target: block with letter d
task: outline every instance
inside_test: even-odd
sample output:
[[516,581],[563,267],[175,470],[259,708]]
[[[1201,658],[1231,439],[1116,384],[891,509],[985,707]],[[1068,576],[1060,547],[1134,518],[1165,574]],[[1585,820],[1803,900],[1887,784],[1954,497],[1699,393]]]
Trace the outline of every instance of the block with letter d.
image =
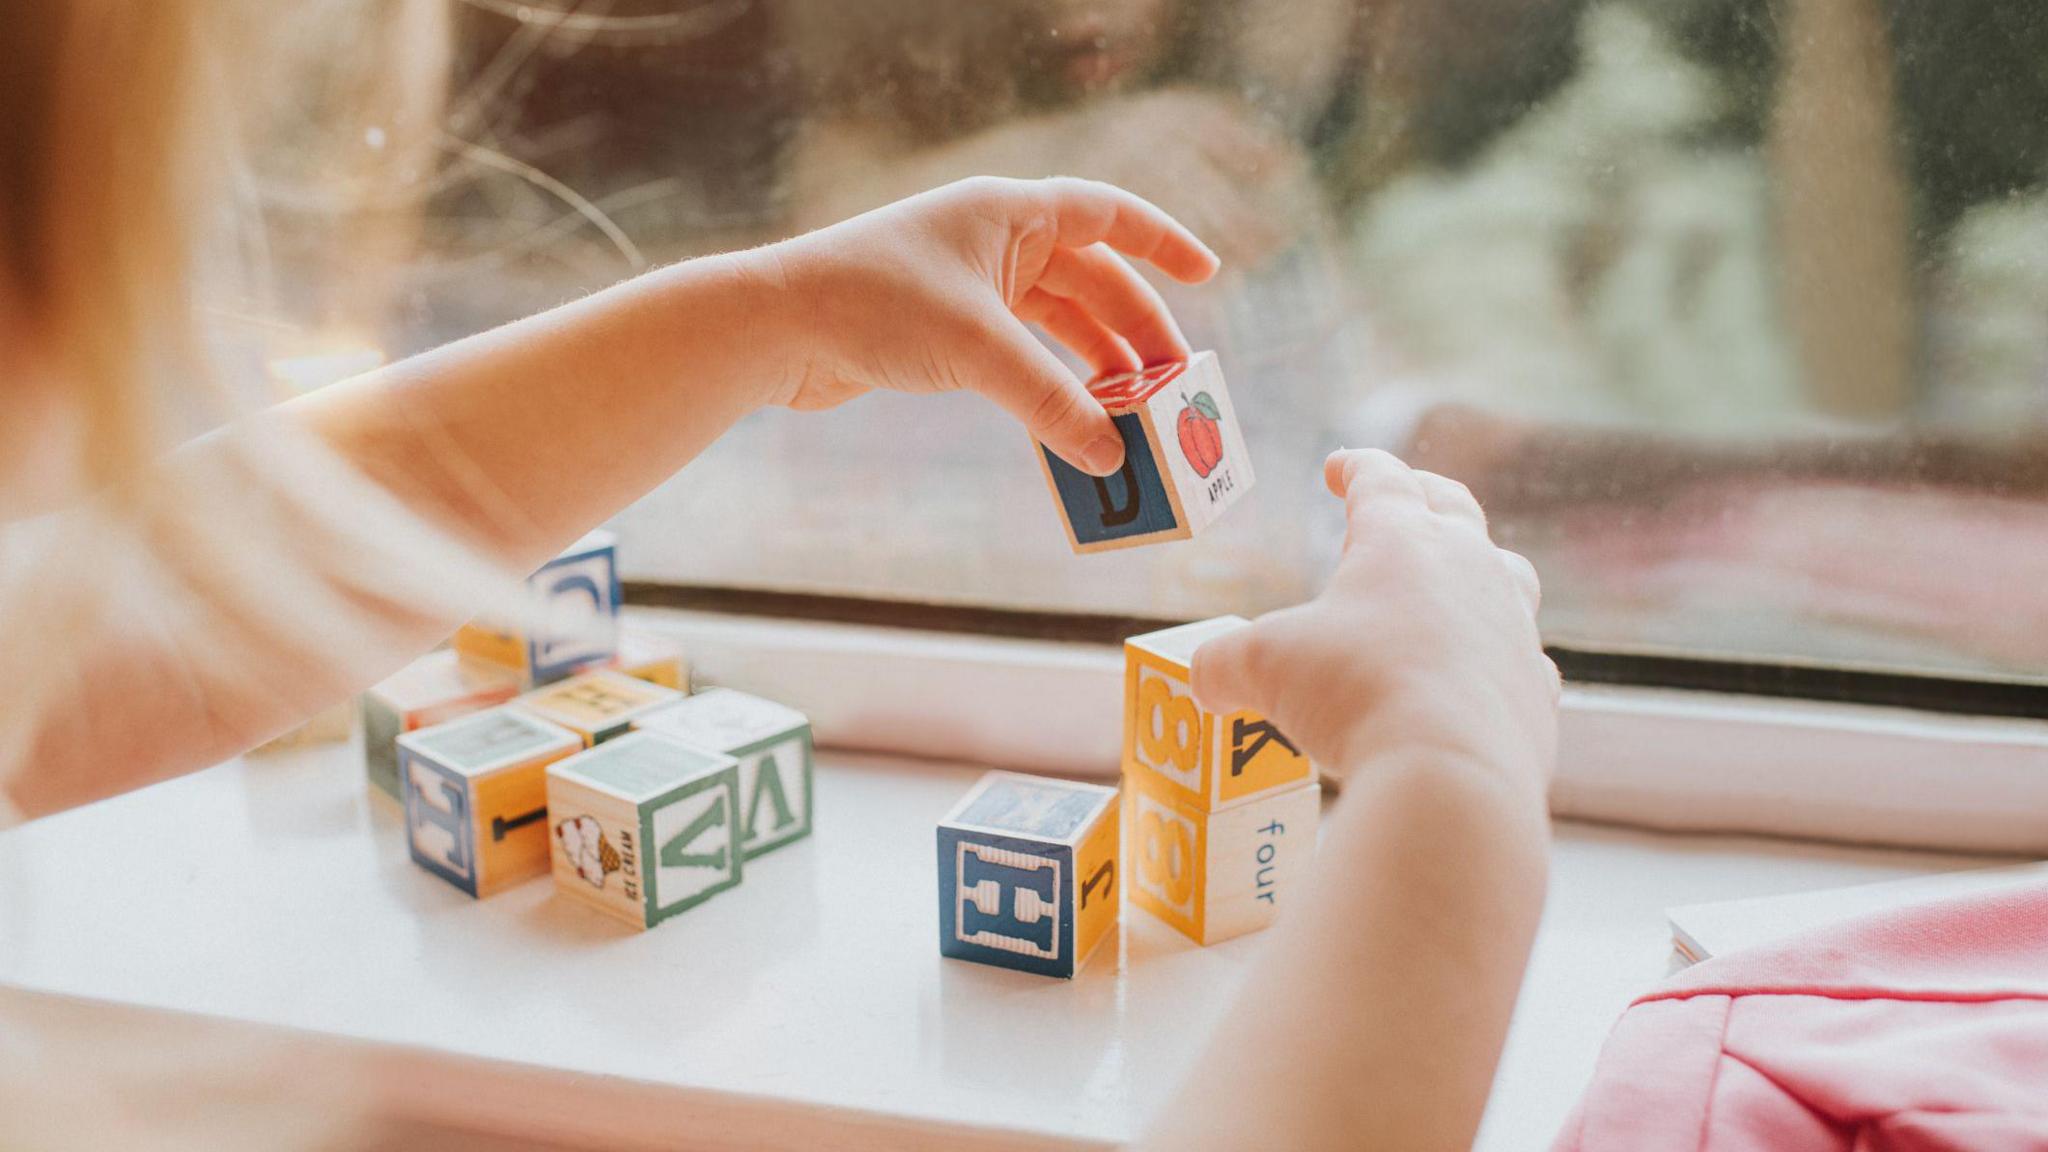
[[557,762],[548,769],[547,788],[553,875],[557,890],[635,926],[646,929],[738,885],[742,879],[738,763],[731,757],[691,746],[656,732],[634,732]]
[[545,771],[549,765],[578,751],[583,745],[578,735],[508,707],[497,707],[396,737],[408,845],[413,861],[473,896],[484,897],[512,883],[544,873],[548,867]]
[[1190,670],[1196,649],[1208,641],[1248,625],[1232,615],[1133,637],[1126,644],[1123,770],[1130,841],[1131,900],[1204,945],[1266,926],[1289,901],[1313,856],[1320,794],[1315,767],[1287,736],[1259,714],[1247,711],[1220,714],[1203,711],[1192,695]]
[[582,673],[518,697],[514,706],[583,736],[586,746],[594,746],[631,731],[639,720],[684,698],[680,693],[609,669]]
[[1001,772],[988,772],[939,824],[937,832],[940,944],[942,955],[1044,975],[1071,978],[1101,942],[1113,936],[1118,919],[1119,812],[1115,788]]
[[618,645],[618,617],[621,599],[614,537],[607,531],[592,532],[535,572],[527,581],[529,600],[526,618],[516,621],[476,621],[461,628],[454,638],[453,647],[467,659],[514,669],[527,684],[540,685],[613,661]]
[[803,714],[776,702],[729,689],[709,688],[645,716],[636,723],[641,730],[662,733],[692,745],[731,756],[738,761],[741,803],[741,831],[744,856],[750,859],[803,838],[811,833],[813,805],[813,742],[809,722]]
[[1070,466],[1041,445],[1037,449],[1076,552],[1085,553],[1188,538],[1203,530],[1253,487],[1254,478],[1242,430],[1214,353],[1203,351],[1188,359],[1094,381],[1088,391],[1104,406],[1123,439],[1127,456],[1119,474],[1096,478]]

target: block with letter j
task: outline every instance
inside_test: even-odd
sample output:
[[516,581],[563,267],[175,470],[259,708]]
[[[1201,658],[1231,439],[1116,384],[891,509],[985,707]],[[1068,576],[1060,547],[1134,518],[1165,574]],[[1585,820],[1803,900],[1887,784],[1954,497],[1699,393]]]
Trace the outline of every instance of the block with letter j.
[[940,945],[942,955],[1044,975],[1071,978],[1101,942],[1115,934],[1120,893],[1118,792],[1115,788],[1001,772],[988,772],[939,824],[937,831]]
[[1076,552],[1086,553],[1191,537],[1211,524],[1252,487],[1254,476],[1240,425],[1214,353],[1205,351],[1186,359],[1095,381],[1088,390],[1105,408],[1124,441],[1126,453],[1122,470],[1110,477],[1094,477],[1075,469],[1039,444],[1041,460]]

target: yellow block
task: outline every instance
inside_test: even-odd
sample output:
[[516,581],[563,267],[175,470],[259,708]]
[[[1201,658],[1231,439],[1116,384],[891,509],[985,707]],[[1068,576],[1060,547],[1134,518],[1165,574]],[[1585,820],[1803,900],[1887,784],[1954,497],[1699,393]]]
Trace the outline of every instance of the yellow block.
[[466,658],[517,670],[524,674],[529,671],[529,652],[526,637],[517,631],[498,630],[473,622],[462,626],[454,636],[452,644],[454,650]]
[[1178,801],[1172,791],[1153,780],[1126,780],[1126,819],[1131,830],[1129,858],[1131,901],[1198,943],[1211,944],[1263,928],[1274,921],[1285,907],[1298,902],[1313,861],[1320,807],[1320,784],[1312,781],[1267,794],[1213,813]]
[[506,886],[550,871],[545,767],[577,751],[567,748],[485,776],[473,781],[475,830],[477,849],[478,897],[488,896]]
[[1105,806],[1094,827],[1076,849],[1074,879],[1076,885],[1074,953],[1076,966],[1084,963],[1102,940],[1114,937],[1119,913],[1121,884],[1118,872],[1120,837],[1119,807],[1115,802]]
[[608,669],[580,674],[522,696],[514,703],[523,710],[582,735],[587,748],[630,730],[633,720],[683,699],[678,692]]
[[1195,650],[1205,641],[1246,625],[1239,617],[1223,617],[1133,638],[1126,645],[1127,669],[1125,691],[1123,769],[1128,777],[1144,777],[1163,797],[1206,811],[1216,811],[1314,780],[1315,766],[1276,727],[1255,712],[1243,711],[1219,715],[1202,711],[1193,695],[1189,670]]

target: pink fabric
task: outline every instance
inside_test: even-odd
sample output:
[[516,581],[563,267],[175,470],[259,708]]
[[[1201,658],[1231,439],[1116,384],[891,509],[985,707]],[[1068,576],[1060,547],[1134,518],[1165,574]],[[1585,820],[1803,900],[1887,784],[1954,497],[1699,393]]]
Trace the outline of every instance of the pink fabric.
[[1795,940],[1706,961],[1635,1002],[1617,1024],[1601,1054],[1592,1085],[1554,1146],[1556,1152],[2048,1152],[2048,884],[1945,902],[1849,923]]

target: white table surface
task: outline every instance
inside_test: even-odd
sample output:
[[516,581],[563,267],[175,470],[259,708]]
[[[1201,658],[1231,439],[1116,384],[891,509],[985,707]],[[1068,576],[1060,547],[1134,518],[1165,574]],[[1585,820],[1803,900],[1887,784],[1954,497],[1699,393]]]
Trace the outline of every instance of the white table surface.
[[[406,1074],[390,1102],[432,1120],[603,1147],[1094,1147],[1131,1138],[1188,1066],[1263,941],[1256,936],[1201,950],[1127,905],[1122,940],[1069,984],[938,957],[932,823],[976,778],[974,769],[824,754],[818,774],[816,835],[809,842],[750,863],[742,887],[648,933],[636,933],[553,893],[545,878],[478,903],[408,861],[396,805],[365,790],[349,749],[332,746],[237,762],[0,835],[0,986],[278,1028],[303,1048],[398,1053]],[[1583,1086],[1613,1017],[1669,970],[1666,906],[1864,882],[1983,864],[1976,859],[1560,826],[1546,917],[1480,1145],[1486,1151],[1545,1147]]]

